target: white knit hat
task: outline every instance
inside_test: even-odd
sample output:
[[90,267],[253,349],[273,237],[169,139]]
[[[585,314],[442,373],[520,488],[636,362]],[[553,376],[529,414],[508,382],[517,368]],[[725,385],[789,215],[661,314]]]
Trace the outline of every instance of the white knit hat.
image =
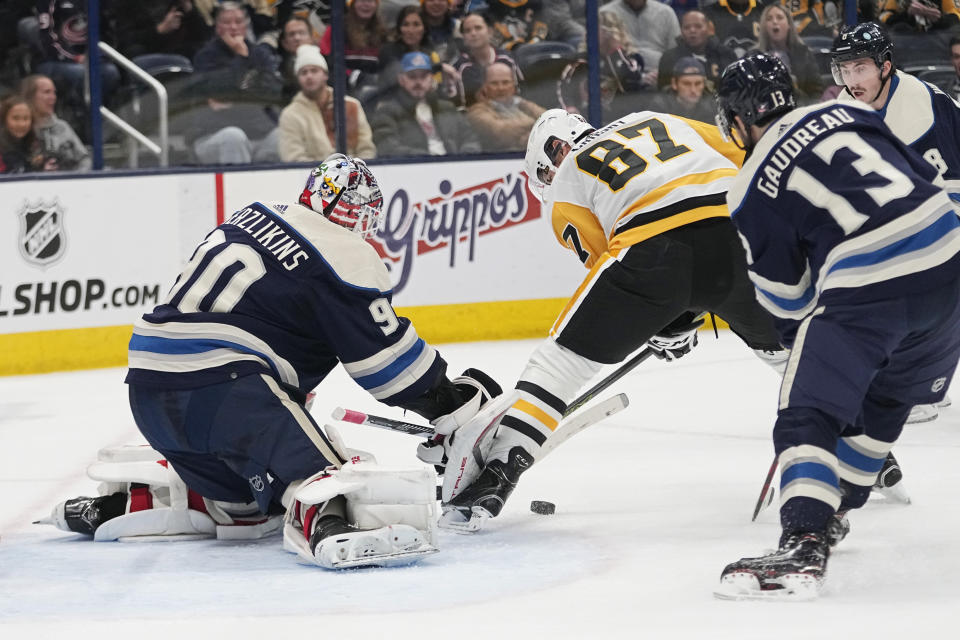
[[327,63],[318,46],[310,44],[302,44],[297,49],[294,66],[294,71],[296,75],[304,66],[320,66],[325,72],[329,72]]

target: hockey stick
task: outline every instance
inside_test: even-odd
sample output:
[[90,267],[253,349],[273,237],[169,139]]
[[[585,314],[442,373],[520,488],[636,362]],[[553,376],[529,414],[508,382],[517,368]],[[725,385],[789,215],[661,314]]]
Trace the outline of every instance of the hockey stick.
[[331,416],[334,420],[355,424],[370,426],[427,438],[432,437],[435,433],[433,427],[369,414],[358,411],[337,407],[332,411]]
[[[606,399],[593,406],[578,412],[572,418],[566,415],[564,420],[542,446],[540,458],[569,438],[595,423],[626,408],[630,404],[626,394],[621,393]],[[434,436],[434,431],[431,427],[337,407],[330,415],[333,419],[354,424],[365,425],[427,438]]]
[[761,492],[756,504],[751,521],[755,521],[759,513],[772,503],[773,494],[771,493],[768,499],[768,493],[773,491],[771,485],[773,477],[778,467],[778,456],[775,456],[766,476]]

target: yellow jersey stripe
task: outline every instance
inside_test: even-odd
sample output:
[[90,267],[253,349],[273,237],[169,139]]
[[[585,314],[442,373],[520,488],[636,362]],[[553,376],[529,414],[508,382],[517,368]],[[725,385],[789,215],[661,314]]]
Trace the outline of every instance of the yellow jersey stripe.
[[637,244],[652,237],[673,229],[698,221],[715,217],[729,217],[729,211],[725,205],[716,205],[696,208],[625,231],[614,236],[610,244],[611,251]]
[[619,215],[613,226],[611,237],[615,235],[613,231],[624,218],[654,205],[661,199],[680,187],[694,185],[705,185],[723,178],[733,177],[737,175],[737,169],[721,168],[706,172],[682,176],[646,193],[643,197],[631,204],[626,211]]
[[514,404],[512,408],[527,414],[546,426],[552,431],[556,429],[558,422],[537,406],[520,398]]
[[589,269],[607,249],[607,238],[600,222],[589,208],[566,202],[557,202],[553,204],[551,221],[556,238],[564,247],[576,252],[576,248],[572,246],[572,242],[564,237],[564,231],[569,223],[575,227],[581,244],[581,248],[590,255],[584,263]]

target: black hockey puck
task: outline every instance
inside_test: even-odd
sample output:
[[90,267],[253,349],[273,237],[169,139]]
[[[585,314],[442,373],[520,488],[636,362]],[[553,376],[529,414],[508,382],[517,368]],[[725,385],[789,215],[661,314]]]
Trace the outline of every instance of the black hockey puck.
[[550,515],[555,514],[556,506],[553,502],[535,500],[530,503],[530,510],[535,513],[543,515]]

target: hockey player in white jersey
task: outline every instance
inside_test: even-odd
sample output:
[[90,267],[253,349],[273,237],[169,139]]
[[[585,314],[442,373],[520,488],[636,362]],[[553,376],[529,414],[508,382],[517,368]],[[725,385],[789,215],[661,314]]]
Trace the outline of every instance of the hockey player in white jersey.
[[[730,221],[724,198],[744,154],[721,139],[715,127],[666,114],[645,111],[631,114],[595,131],[582,117],[555,108],[542,114],[530,133],[525,162],[530,187],[541,194],[558,241],[573,252],[590,271],[558,318],[548,337],[532,355],[512,395],[492,404],[490,416],[481,416],[443,442],[449,459],[444,480],[441,526],[468,531],[478,529],[486,518],[498,515],[520,476],[537,459],[542,445],[559,423],[568,404],[605,364],[615,364],[646,344],[665,360],[677,359],[694,347],[703,312],[714,312],[728,322],[735,333],[766,359],[775,361],[784,354],[767,313],[757,304],[748,280],[742,249]],[[442,452],[437,447],[421,447],[421,458],[435,463]],[[483,464],[478,466],[472,445],[477,439],[474,428],[484,435],[476,447]]]
[[436,551],[435,476],[428,470],[379,468],[369,454],[347,449],[329,426],[321,429],[307,410],[306,398],[338,364],[377,400],[417,412],[443,429],[469,419],[500,387],[476,369],[450,381],[440,353],[420,338],[408,319],[395,315],[387,271],[368,239],[379,228],[383,198],[373,175],[362,160],[335,154],[311,172],[297,200],[279,204],[252,203],[232,214],[199,245],[162,304],[136,322],[129,348],[128,387],[133,419],[151,447],[102,450],[88,475],[102,483],[100,497],[71,499],[57,506],[48,522],[64,530],[91,535],[96,540],[180,539],[197,537],[252,538],[283,530],[284,548],[326,568],[406,564]]
[[960,358],[960,220],[935,168],[895,136],[872,109],[858,102],[833,101],[796,109],[791,76],[784,64],[774,56],[755,54],[731,64],[722,74],[718,92],[718,126],[751,152],[726,197],[743,244],[758,299],[774,316],[782,342],[792,348],[781,388],[773,441],[781,466],[780,547],[770,554],[731,563],[722,571],[719,598],[815,598],[823,582],[831,547],[844,532],[836,528],[837,515],[863,505],[914,404],[939,402]]
[[[936,87],[896,68],[893,43],[883,26],[873,22],[844,26],[834,41],[831,51],[831,68],[836,84],[845,88],[838,98],[842,101],[859,100],[881,113],[885,123],[897,137],[916,151],[938,171],[951,198],[960,204],[960,104]],[[940,408],[950,405],[949,397],[938,405],[918,405],[911,413],[908,423],[920,423],[937,419]],[[900,476],[899,465],[891,458],[887,471],[897,480]]]

